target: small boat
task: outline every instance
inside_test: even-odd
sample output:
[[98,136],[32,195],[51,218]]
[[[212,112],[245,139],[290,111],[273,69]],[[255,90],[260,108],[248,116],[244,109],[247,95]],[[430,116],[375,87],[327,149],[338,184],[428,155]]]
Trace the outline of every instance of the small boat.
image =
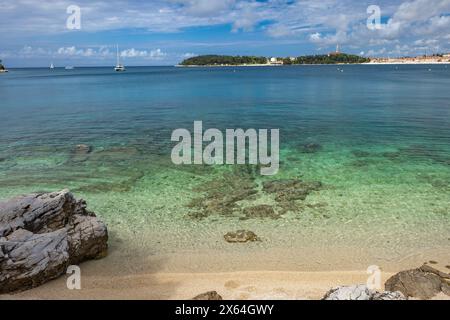
[[55,68],[53,63],[51,63],[50,68],[50,69],[54,69]]
[[117,50],[117,61],[116,65],[114,69],[117,72],[121,72],[126,71],[125,67],[122,63],[121,65],[120,60],[119,49],[118,45],[116,46]]
[[72,70],[75,68],[72,66],[67,66],[66,65],[65,70]]
[[8,71],[4,65],[2,64],[2,60],[0,60],[0,73],[7,73]]

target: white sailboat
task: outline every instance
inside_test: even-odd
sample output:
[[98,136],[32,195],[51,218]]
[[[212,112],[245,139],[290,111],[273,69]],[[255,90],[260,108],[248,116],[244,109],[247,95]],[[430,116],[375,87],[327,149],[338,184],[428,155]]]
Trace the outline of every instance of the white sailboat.
[[50,68],[50,69],[54,69],[55,68],[53,63],[51,63]]
[[117,46],[117,62],[115,68],[114,68],[116,72],[121,72],[126,71],[126,70],[123,64],[120,63],[120,61],[119,48],[117,44],[116,48]]
[[2,60],[0,60],[0,73],[6,73],[8,72],[8,68],[7,70],[6,67],[2,64]]

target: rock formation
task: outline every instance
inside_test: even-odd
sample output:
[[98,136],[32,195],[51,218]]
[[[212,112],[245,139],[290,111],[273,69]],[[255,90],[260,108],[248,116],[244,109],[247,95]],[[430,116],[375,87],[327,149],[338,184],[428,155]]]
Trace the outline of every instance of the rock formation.
[[221,296],[215,291],[210,291],[205,293],[204,293],[197,296],[192,299],[193,300],[223,300],[222,296]]
[[105,256],[107,252],[107,242],[108,236],[106,226],[91,212],[86,209],[86,201],[76,199],[67,189],[59,192],[49,193],[39,193],[21,196],[0,203],[0,293],[5,293],[29,289],[40,285],[65,273],[68,266],[90,259],[97,259]]
[[242,243],[258,241],[260,240],[254,232],[245,230],[239,230],[235,232],[230,232],[224,235],[224,238],[227,242],[232,243]]
[[366,285],[355,285],[353,286],[343,286],[332,289],[326,293],[322,300],[406,300],[405,296],[399,292],[392,292],[388,291],[382,292],[378,292],[374,290],[370,290]]
[[450,296],[450,274],[442,272],[427,265],[423,265],[422,267],[415,269],[399,272],[387,280],[385,284],[385,289],[392,291],[401,291],[405,296],[423,299],[430,299],[442,292]]

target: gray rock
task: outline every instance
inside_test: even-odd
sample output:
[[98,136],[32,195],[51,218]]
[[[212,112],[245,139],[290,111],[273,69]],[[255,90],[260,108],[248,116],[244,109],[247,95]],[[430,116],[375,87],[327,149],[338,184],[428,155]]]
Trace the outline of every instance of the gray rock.
[[421,299],[428,299],[432,298],[441,292],[443,292],[448,295],[449,293],[449,283],[448,281],[450,278],[449,274],[444,273],[427,265],[425,265],[419,268],[400,272],[388,279],[385,284],[385,289],[392,291],[399,291],[408,297],[413,297]]
[[93,213],[86,210],[86,203],[82,200],[77,200],[67,189],[60,192],[32,194],[19,197],[0,203],[0,294],[32,288],[40,285],[65,273],[68,266],[90,259],[97,259],[105,256],[107,251],[107,242],[108,236],[106,226]]
[[366,285],[356,285],[352,286],[343,286],[332,289],[326,293],[322,300],[407,300],[400,292],[390,292],[386,291],[381,293],[374,290],[370,290]]
[[223,298],[215,291],[211,291],[204,293],[197,296],[192,299],[193,300],[223,300]]
[[259,239],[255,233],[251,231],[243,230],[239,230],[235,232],[230,232],[224,235],[225,240],[230,243],[243,243],[250,242],[259,241]]
[[373,295],[372,300],[407,300],[407,299],[401,292],[397,291],[393,292],[389,291],[386,291],[382,292],[375,292]]

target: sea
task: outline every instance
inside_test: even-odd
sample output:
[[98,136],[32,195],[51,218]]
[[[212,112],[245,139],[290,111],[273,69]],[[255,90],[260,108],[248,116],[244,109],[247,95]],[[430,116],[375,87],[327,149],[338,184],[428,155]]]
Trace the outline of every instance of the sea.
[[[336,270],[364,270],[372,264],[390,271],[431,260],[450,265],[450,65],[335,65],[313,66],[186,68],[168,67],[128,67],[126,72],[114,72],[113,67],[63,69],[11,69],[9,73],[0,74],[0,198],[4,200],[21,194],[69,189],[75,196],[86,200],[89,208],[107,223],[110,240],[110,265],[116,266],[113,272],[136,273],[154,271],[193,272],[259,270],[319,271]],[[184,128],[192,132],[194,121],[202,121],[204,129],[279,129],[280,169],[275,176],[262,176],[257,165],[174,165],[171,160],[171,151],[175,144],[170,137],[174,130]],[[277,180],[284,187],[294,180],[301,184],[320,186],[305,191],[307,195],[300,200],[289,187],[276,193],[267,192],[266,184]],[[227,243],[223,235],[239,230],[250,230],[258,236],[258,241],[245,243]]]

